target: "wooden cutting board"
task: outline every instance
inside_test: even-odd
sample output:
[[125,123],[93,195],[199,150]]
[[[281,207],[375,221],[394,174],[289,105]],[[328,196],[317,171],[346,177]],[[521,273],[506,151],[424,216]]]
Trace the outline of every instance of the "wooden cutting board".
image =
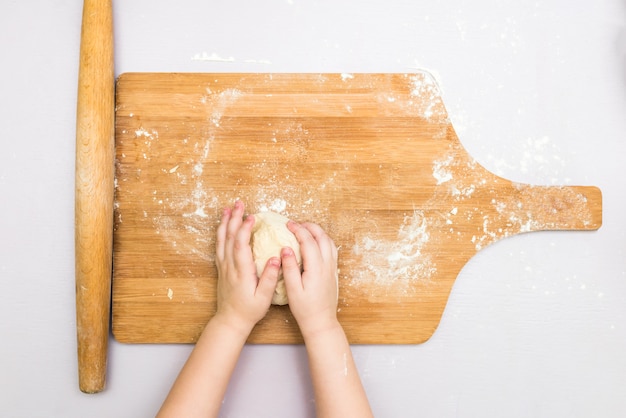
[[[114,238],[113,332],[118,341],[139,343],[194,342],[216,309],[215,234],[222,208],[241,198],[249,214],[270,209],[298,221],[318,222],[339,245],[339,318],[351,343],[386,344],[424,342],[435,332],[458,272],[477,251],[500,239],[520,233],[543,230],[593,230],[601,227],[601,191],[594,187],[541,187],[513,183],[488,172],[463,150],[449,119],[436,83],[428,74],[172,74],[128,73],[118,78],[116,112],[116,198]],[[288,307],[272,307],[248,339],[252,343],[299,343],[302,339]]]

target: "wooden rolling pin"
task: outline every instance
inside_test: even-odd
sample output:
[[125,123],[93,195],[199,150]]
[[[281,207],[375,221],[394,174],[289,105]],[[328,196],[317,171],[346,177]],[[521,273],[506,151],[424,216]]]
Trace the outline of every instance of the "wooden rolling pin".
[[77,336],[79,383],[80,390],[86,393],[96,393],[104,390],[110,313],[111,291],[114,178],[114,73],[112,7],[111,0],[85,0],[83,7],[77,105],[75,186],[75,257]]

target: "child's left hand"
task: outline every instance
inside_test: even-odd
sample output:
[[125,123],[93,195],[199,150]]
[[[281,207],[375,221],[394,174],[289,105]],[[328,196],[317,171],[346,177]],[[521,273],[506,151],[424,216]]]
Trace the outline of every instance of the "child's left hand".
[[228,208],[224,209],[220,225],[217,230],[216,261],[218,273],[217,310],[215,317],[244,333],[249,334],[256,323],[264,317],[269,308],[276,285],[281,264],[280,259],[276,257],[269,260],[260,278],[257,275],[250,245],[251,232],[255,221],[253,216],[248,216],[243,220],[244,206],[241,201],[236,201],[233,209]]

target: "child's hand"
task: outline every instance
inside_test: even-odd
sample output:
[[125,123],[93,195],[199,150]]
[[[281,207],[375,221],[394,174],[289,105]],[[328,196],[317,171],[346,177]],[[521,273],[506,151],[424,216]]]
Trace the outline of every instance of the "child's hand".
[[290,221],[287,225],[290,231],[294,233],[300,245],[303,265],[303,270],[301,274],[292,249],[284,248],[281,253],[283,272],[290,308],[296,320],[305,339],[309,335],[332,328],[338,325],[336,313],[338,300],[337,283],[337,249],[331,238],[318,225],[307,223],[301,225]]
[[281,261],[277,258],[270,258],[260,278],[257,275],[250,245],[251,231],[254,224],[254,216],[249,216],[243,219],[244,207],[242,201],[236,201],[234,209],[226,208],[223,213],[220,225],[217,230],[216,261],[218,273],[217,310],[216,317],[245,333],[249,334],[256,323],[263,318],[269,308],[276,285]]

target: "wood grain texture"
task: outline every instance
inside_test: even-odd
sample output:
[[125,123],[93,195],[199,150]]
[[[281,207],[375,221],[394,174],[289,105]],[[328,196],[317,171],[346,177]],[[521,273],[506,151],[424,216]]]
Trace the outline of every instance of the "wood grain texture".
[[77,332],[79,383],[80,390],[87,393],[95,393],[104,390],[106,370],[111,298],[114,180],[114,88],[112,6],[110,1],[85,0],[83,8],[78,88],[76,142],[75,193],[75,256]]
[[[114,237],[113,334],[122,342],[194,342],[215,310],[216,270],[214,262],[215,234],[221,209],[241,198],[250,213],[271,209],[298,221],[319,223],[339,245],[339,318],[351,343],[384,344],[422,343],[436,330],[458,272],[474,254],[497,240],[520,233],[543,230],[594,230],[602,223],[601,192],[595,187],[542,187],[514,183],[488,172],[464,151],[449,120],[436,82],[427,74],[128,74],[121,75],[117,84],[116,143],[116,203]],[[301,336],[287,306],[272,308],[249,337],[251,343],[301,343]]]

